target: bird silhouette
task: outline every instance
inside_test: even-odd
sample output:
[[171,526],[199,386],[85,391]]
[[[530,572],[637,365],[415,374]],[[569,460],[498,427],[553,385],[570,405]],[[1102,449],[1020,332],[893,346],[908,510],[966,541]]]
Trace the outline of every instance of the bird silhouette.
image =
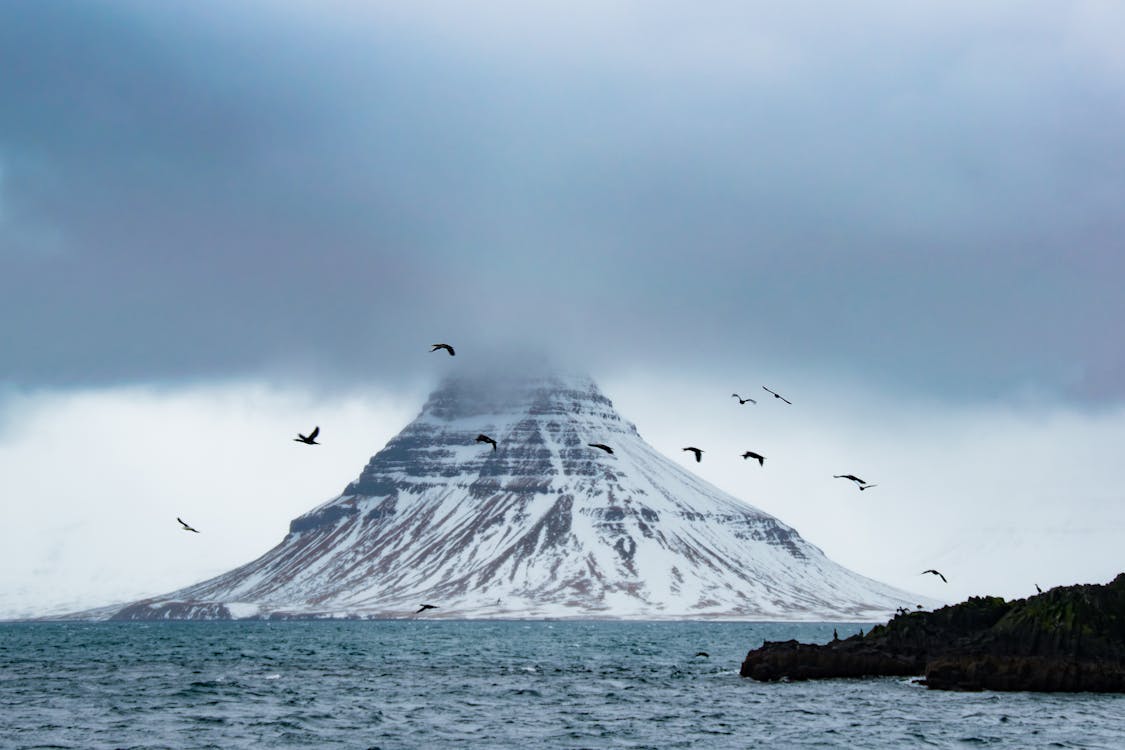
[[182,530],[196,533],[200,533],[198,530],[192,527],[184,521],[181,518],[177,517],[177,521],[181,524]]
[[744,405],[747,401],[756,405],[757,401],[751,398],[742,398],[739,394],[735,393],[731,396],[738,399],[740,405]]
[[694,453],[696,462],[701,462],[702,450],[694,447],[686,447],[681,450],[685,451],[689,451]]
[[600,443],[589,443],[588,446],[594,448],[602,450],[609,454],[614,454],[614,450],[610,447],[604,444]]
[[783,401],[787,404],[791,405],[793,403],[787,399],[776,392],[765,386],[763,386],[763,389],[772,394],[774,397]]
[[695,657],[700,657],[709,658],[709,653],[704,651],[700,651],[695,654]]
[[861,491],[864,491],[872,488],[878,486],[877,484],[866,484],[862,485],[858,485],[858,489]]
[[419,614],[429,609],[434,609],[439,608],[435,605],[425,604],[420,605],[419,611],[418,609],[415,614]]
[[455,352],[454,348],[450,345],[442,343],[438,343],[432,345],[431,353],[442,349],[447,351],[450,356],[455,356]]
[[742,454],[742,459],[755,459],[761,464],[759,465],[764,467],[764,461],[765,457],[755,452],[751,451],[747,451]]
[[319,435],[319,427],[317,426],[307,436],[299,433],[297,438],[294,438],[294,441],[301,442],[310,445],[319,445],[315,438]]
[[834,478],[842,478],[847,479],[854,482],[858,485],[862,485],[867,484],[864,480],[854,475],[850,474],[844,475],[834,475]]
[[484,434],[477,434],[479,435],[475,438],[475,442],[482,443],[487,443],[491,445],[493,450],[495,451],[497,447],[497,442],[492,438]]
[[1035,588],[1036,588],[1038,594],[1042,594],[1044,592],[1043,591],[1038,584],[1035,584]]
[[934,569],[928,569],[919,574],[921,575],[928,574],[932,574],[936,575],[941,578],[943,582],[947,583],[945,576],[938,571]]

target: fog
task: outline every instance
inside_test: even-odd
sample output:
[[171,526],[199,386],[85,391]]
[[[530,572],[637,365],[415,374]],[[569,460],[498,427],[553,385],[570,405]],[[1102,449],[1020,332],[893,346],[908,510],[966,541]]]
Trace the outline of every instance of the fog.
[[[657,450],[746,502],[782,519],[834,559],[860,573],[935,598],[954,601],[974,593],[1024,597],[1040,586],[1105,581],[1120,571],[1119,541],[1125,531],[1125,498],[1118,487],[1116,447],[1125,440],[1125,410],[1094,414],[1071,409],[1012,407],[952,410],[938,403],[887,400],[881,394],[799,376],[784,377],[792,407],[770,399],[739,406],[727,381],[627,374],[602,380],[603,389]],[[0,444],[0,476],[5,477],[5,502],[0,508],[0,617],[58,613],[164,593],[248,562],[281,541],[292,519],[340,493],[373,455],[420,410],[427,387],[334,397],[242,383],[180,390],[119,389],[22,396],[7,411],[11,421]],[[321,446],[301,446],[290,438],[318,424]],[[839,473],[854,473],[879,486],[861,493]],[[766,455],[764,468],[738,457],[746,449]],[[943,571],[950,583],[917,575],[931,566]],[[681,451],[686,444],[705,449],[702,464]],[[199,536],[179,530],[178,515],[200,530]],[[742,393],[761,389],[748,377],[736,384]]]

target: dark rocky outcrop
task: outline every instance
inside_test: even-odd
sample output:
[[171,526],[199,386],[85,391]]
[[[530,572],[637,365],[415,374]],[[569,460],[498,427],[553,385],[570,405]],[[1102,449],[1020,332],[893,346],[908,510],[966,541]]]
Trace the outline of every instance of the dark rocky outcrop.
[[841,677],[925,675],[925,684],[934,689],[1125,692],[1125,572],[1108,584],[1061,587],[1028,599],[1007,602],[997,597],[978,597],[931,612],[904,612],[868,633],[822,645],[800,644],[795,641],[769,642],[748,653],[740,674],[760,680],[793,680]]

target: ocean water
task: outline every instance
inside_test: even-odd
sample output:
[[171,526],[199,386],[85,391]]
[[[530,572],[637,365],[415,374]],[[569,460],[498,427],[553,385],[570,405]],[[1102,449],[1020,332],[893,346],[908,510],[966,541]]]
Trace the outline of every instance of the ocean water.
[[827,641],[836,626],[842,638],[860,626],[835,624],[555,622],[449,622],[421,619],[389,622],[83,623],[0,624],[0,748],[673,748],[821,747],[825,748],[990,747],[1125,748],[1125,696],[1086,694],[1065,695],[936,692],[899,678],[763,684],[737,676],[745,651],[768,640]]

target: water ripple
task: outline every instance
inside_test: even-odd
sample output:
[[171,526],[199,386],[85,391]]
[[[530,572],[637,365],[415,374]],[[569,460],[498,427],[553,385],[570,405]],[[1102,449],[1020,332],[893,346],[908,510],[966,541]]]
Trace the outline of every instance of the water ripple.
[[747,649],[769,640],[827,641],[840,624],[622,623],[474,623],[414,622],[0,624],[0,748],[238,748],[242,747],[409,748],[421,747],[742,748],[754,745],[803,748],[1004,747],[1125,748],[1125,696],[930,692],[904,678],[765,684],[740,679],[736,670]]

